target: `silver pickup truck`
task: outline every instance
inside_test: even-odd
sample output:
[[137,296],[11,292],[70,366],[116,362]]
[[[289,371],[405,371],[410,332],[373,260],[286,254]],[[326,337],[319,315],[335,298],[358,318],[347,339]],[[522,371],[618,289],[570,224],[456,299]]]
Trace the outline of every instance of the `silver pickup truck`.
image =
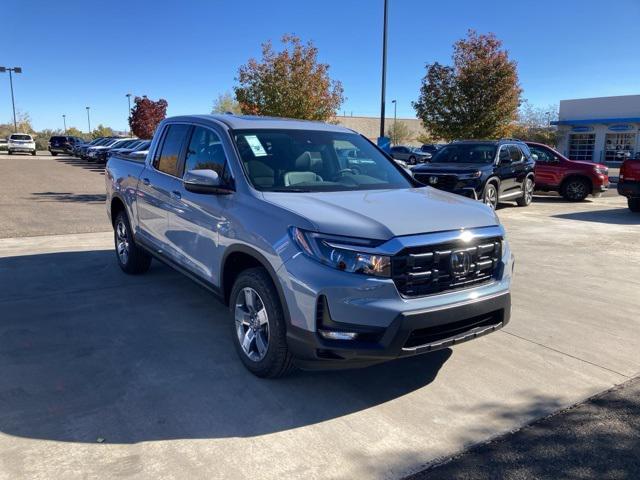
[[137,275],[146,271],[155,257],[210,289],[229,307],[233,342],[243,363],[252,373],[266,378],[284,375],[294,364],[302,368],[355,367],[445,348],[497,330],[509,321],[513,258],[504,231],[494,211],[482,203],[421,185],[366,138],[346,128],[322,123],[271,118],[226,115],[169,117],[158,126],[145,162],[112,156],[106,167],[107,211],[114,228],[116,259],[124,272]]

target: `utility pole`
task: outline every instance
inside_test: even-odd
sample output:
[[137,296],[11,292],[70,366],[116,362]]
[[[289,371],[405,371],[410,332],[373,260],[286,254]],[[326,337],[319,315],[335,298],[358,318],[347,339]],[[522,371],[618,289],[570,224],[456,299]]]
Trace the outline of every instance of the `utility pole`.
[[[130,100],[132,95],[131,93],[127,93],[126,96],[128,100],[128,110],[127,123],[129,123],[129,119],[131,115],[131,102]],[[132,133],[130,123],[129,126],[129,135],[132,136]]]
[[397,129],[396,131],[397,123],[397,100],[395,99],[391,101],[394,105],[394,117],[393,132],[393,136],[394,138],[392,140],[395,145],[397,142]]
[[67,134],[66,119],[66,115],[64,114],[62,115],[63,119],[64,129],[65,135]]
[[387,34],[388,12],[388,0],[384,0],[383,42],[382,57],[382,74],[381,97],[380,129],[380,137],[384,137],[385,133],[385,103],[386,81],[387,46]]
[[90,108],[88,105],[86,108],[87,113],[88,125],[88,131],[89,135],[91,135],[91,131],[90,116]]
[[14,133],[17,133],[17,125],[14,94],[13,88],[12,77],[12,72],[17,74],[22,72],[22,67],[12,67],[14,68],[6,67],[0,67],[0,73],[9,72],[10,84],[11,95],[13,114],[14,129]]

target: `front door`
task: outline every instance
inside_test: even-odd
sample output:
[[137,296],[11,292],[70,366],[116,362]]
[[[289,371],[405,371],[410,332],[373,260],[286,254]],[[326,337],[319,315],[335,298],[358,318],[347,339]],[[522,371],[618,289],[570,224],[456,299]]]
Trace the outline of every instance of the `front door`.
[[[208,194],[189,192],[181,183],[179,208],[169,210],[167,237],[171,245],[171,251],[177,256],[176,261],[200,277],[216,285],[220,285],[220,279],[216,277],[221,260],[222,250],[219,244],[219,231],[224,231],[229,222],[225,215],[234,201],[234,194],[224,195]],[[214,170],[224,182],[229,182],[225,150],[218,133],[208,127],[194,126],[190,137],[181,174],[194,170]]]
[[551,150],[543,147],[535,146],[530,146],[531,153],[537,156],[535,168],[535,178],[536,186],[541,188],[548,187],[555,187],[559,185],[562,175],[562,170],[559,159],[556,156]]
[[501,145],[498,155],[498,164],[496,169],[496,173],[500,179],[499,197],[503,197],[513,190],[515,187],[515,177],[511,163],[512,163],[511,153],[508,145]]

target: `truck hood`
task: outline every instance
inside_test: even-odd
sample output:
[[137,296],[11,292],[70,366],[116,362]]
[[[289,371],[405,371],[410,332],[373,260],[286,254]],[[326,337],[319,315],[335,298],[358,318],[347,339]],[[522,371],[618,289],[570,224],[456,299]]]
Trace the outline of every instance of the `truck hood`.
[[449,174],[466,173],[487,169],[492,167],[492,164],[452,163],[427,163],[414,168],[413,173],[447,173]]
[[318,232],[329,234],[380,240],[386,240],[398,236],[499,225],[499,221],[494,211],[482,203],[460,196],[428,187],[408,189],[301,193],[263,192],[263,198],[270,203],[294,213],[314,224]]

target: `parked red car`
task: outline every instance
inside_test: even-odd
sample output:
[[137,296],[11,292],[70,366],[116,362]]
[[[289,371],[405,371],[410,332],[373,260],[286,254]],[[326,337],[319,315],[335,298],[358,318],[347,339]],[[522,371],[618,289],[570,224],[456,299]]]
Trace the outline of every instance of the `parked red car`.
[[627,197],[628,205],[629,209],[633,212],[640,212],[640,153],[633,159],[628,159],[624,161],[620,169],[619,178],[617,189],[619,194]]
[[608,169],[605,165],[586,161],[576,161],[568,159],[555,150],[543,144],[531,142],[524,142],[529,146],[531,153],[537,155],[535,170],[535,190],[540,191],[557,191],[566,199],[570,201],[582,201],[590,194],[597,198],[609,188]]

